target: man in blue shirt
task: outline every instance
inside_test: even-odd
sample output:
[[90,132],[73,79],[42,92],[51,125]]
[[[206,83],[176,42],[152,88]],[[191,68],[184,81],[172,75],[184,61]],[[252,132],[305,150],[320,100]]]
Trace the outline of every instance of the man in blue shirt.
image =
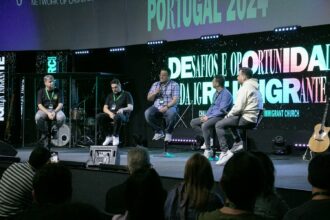
[[204,155],[208,158],[212,154],[210,140],[211,132],[217,122],[223,118],[231,108],[233,104],[233,99],[231,94],[224,86],[225,80],[222,75],[216,75],[212,81],[212,86],[216,91],[213,96],[213,101],[206,114],[206,115],[196,118],[192,119],[190,123],[191,127],[198,133],[202,133],[205,141],[203,147],[205,149]]

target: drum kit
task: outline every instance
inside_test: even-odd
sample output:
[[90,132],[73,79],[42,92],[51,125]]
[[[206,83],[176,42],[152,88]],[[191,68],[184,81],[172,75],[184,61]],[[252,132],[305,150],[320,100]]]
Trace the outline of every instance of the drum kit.
[[[71,128],[66,124],[64,124],[58,129],[56,137],[52,137],[51,142],[54,146],[61,147],[66,146],[71,140],[72,146],[78,146],[82,147],[89,146],[94,144],[94,140],[90,136],[94,130],[95,124],[95,119],[91,117],[86,118],[86,113],[83,108],[74,108],[70,110]],[[51,130],[56,129],[56,126],[54,125]]]

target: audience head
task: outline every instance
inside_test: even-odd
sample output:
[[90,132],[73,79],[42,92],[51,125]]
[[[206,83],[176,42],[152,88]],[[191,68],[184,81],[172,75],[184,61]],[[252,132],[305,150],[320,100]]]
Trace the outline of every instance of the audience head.
[[195,208],[200,209],[204,208],[207,204],[211,189],[214,183],[214,178],[211,166],[209,160],[204,156],[198,153],[193,154],[186,163],[185,167],[184,180],[186,196],[189,197],[190,205]]
[[330,153],[323,153],[314,157],[310,162],[308,168],[308,179],[311,185],[316,188],[324,190],[330,192]]
[[145,170],[140,170],[135,172],[128,178],[126,187],[125,198],[128,214],[130,220],[139,219],[164,219],[164,213],[163,209],[166,196],[166,192],[163,188],[160,178],[157,172],[153,169],[149,169]]
[[31,153],[28,161],[31,166],[35,169],[37,170],[41,168],[44,165],[50,161],[51,155],[50,151],[47,149],[43,147],[36,147]]
[[131,174],[139,170],[144,170],[150,168],[151,166],[149,154],[147,149],[143,147],[137,147],[130,149],[128,152],[127,159],[127,163],[129,171]]
[[72,193],[72,179],[70,170],[62,165],[53,163],[49,163],[42,167],[35,175],[33,179],[33,187],[34,197],[36,202],[41,205],[48,204],[60,204],[65,202],[70,201]]
[[239,73],[237,77],[238,82],[241,84],[245,81],[251,78],[252,78],[253,74],[252,70],[249,68],[245,67],[241,67],[239,70]]
[[244,151],[234,154],[232,158],[225,165],[221,179],[220,184],[227,198],[231,204],[234,208],[248,211],[253,211],[256,199],[262,191],[264,185],[263,176],[264,178],[263,170],[262,166],[258,158],[252,154]]
[[251,153],[258,158],[262,165],[264,172],[264,189],[263,194],[267,195],[273,192],[274,191],[275,175],[275,169],[272,161],[269,157],[269,156],[264,153],[259,151],[251,152]]

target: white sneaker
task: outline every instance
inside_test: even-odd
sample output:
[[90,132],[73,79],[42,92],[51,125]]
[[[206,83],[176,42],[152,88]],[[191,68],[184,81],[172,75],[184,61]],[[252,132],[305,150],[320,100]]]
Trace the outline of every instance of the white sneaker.
[[235,142],[230,150],[232,153],[239,152],[237,151],[243,150],[243,141],[239,141],[241,142],[236,142],[238,143]]
[[209,159],[210,158],[213,156],[213,150],[211,149],[206,149],[205,148],[204,153],[203,155],[207,158]]
[[169,142],[171,142],[172,138],[172,134],[166,133],[164,141]]
[[160,132],[162,133],[155,133],[155,134],[152,140],[158,140],[162,138],[164,138],[165,134],[164,136],[164,133]]
[[119,136],[115,136],[111,137],[113,138],[113,144],[111,145],[115,146],[118,146],[119,144]]
[[[205,141],[204,144],[199,148],[204,150],[207,149],[206,144],[205,146]],[[210,138],[210,146],[213,146],[213,138]]]
[[113,139],[112,136],[107,136],[105,140],[102,145],[105,146],[109,145],[110,141],[111,143]]
[[225,165],[228,160],[234,155],[230,150],[227,150],[227,152],[221,152],[219,159],[216,163],[216,165],[221,165],[219,166]]

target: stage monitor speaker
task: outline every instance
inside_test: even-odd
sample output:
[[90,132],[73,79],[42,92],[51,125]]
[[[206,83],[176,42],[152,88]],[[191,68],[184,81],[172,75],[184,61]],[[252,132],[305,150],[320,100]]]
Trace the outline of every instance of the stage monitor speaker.
[[90,158],[88,162],[87,163],[88,166],[93,165],[108,164],[115,165],[119,165],[120,163],[120,155],[118,151],[118,147],[116,146],[91,146],[90,149]]
[[7,143],[0,140],[0,155],[3,156],[11,156],[13,157],[17,155],[17,152],[15,148],[11,145]]

